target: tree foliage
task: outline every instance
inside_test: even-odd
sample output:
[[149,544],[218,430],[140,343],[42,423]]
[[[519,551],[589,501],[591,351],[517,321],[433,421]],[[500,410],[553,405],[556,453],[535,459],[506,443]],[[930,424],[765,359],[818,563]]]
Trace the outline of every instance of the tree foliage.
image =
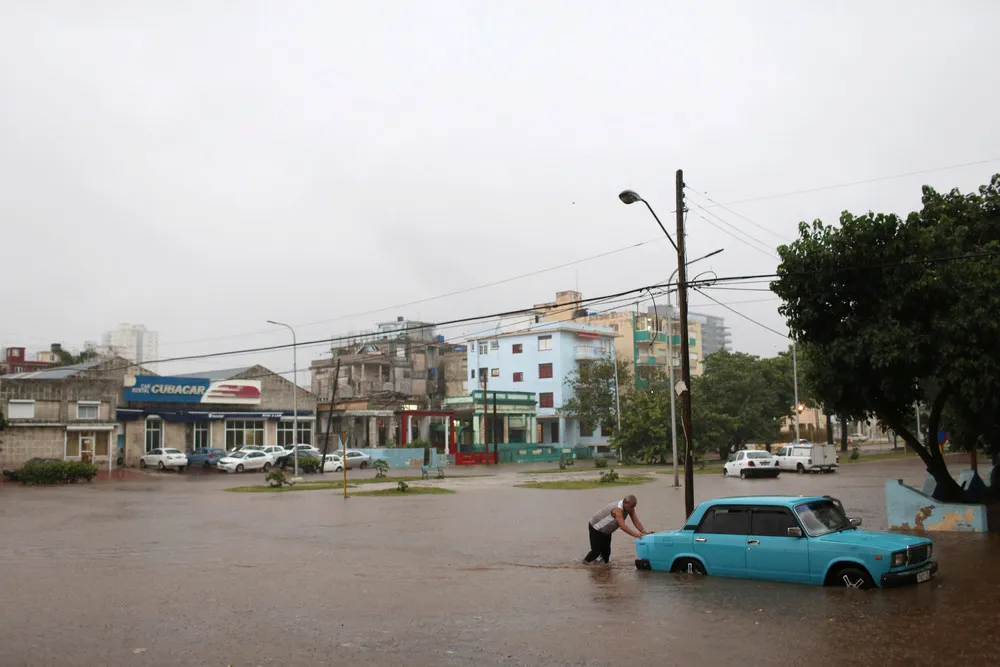
[[622,397],[622,408],[621,429],[615,432],[611,440],[612,447],[620,447],[624,456],[652,463],[665,463],[671,456],[670,413],[670,388],[667,382],[660,381],[650,383],[647,387],[630,393]]
[[956,499],[962,495],[936,447],[925,447],[916,436],[913,420],[914,404],[928,404],[927,432],[932,443],[946,406],[951,428],[966,448],[983,442],[1000,443],[994,418],[1000,407],[1000,263],[1000,174],[976,193],[940,192],[924,187],[921,208],[904,219],[892,214],[841,215],[839,226],[800,223],[798,239],[778,249],[782,261],[771,289],[783,299],[781,310],[795,339],[807,348],[818,399],[837,414],[860,420],[874,416],[892,428],[918,453],[937,482],[941,499]]
[[[564,382],[572,388],[573,397],[566,401],[561,410],[563,414],[577,418],[584,429],[591,430],[602,424],[613,428],[617,422],[617,414],[615,363],[610,359],[601,359],[596,361],[580,364],[578,368],[566,376]],[[617,382],[623,393],[632,383],[632,375],[629,363],[618,360],[618,373]]]

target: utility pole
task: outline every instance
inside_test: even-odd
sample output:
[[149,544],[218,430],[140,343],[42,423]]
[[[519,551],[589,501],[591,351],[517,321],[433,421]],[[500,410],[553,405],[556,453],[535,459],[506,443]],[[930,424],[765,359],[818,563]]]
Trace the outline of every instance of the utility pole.
[[491,427],[491,439],[494,445],[494,452],[493,463],[498,465],[498,451],[499,439],[497,436],[495,431],[497,426],[497,397],[495,391],[493,399],[493,417]]
[[[620,399],[619,378],[616,354],[616,337],[612,337],[611,342],[611,358],[614,369],[615,397],[616,415],[616,435],[620,435],[621,428],[620,409]],[[620,446],[618,450],[619,463],[623,460],[621,448]]]
[[488,433],[489,415],[488,386],[488,369],[486,369],[487,373],[483,373],[483,367],[478,370],[482,374],[481,383],[483,390],[483,410],[482,435],[484,446],[484,462],[488,462],[489,456],[489,442],[490,438]]
[[792,343],[793,363],[793,372],[795,411],[795,432],[796,446],[800,441],[800,414],[798,389],[796,343],[793,339]]
[[324,439],[323,456],[320,468],[321,475],[325,472],[325,463],[328,452],[328,448],[330,432],[332,427],[333,413],[337,390],[339,383],[339,372],[341,360],[338,358],[336,364],[331,388],[326,430]]
[[676,173],[676,212],[678,271],[678,293],[680,340],[681,344],[682,396],[682,424],[684,429],[685,449],[684,489],[685,493],[685,516],[689,517],[693,513],[694,507],[692,441],[692,409],[688,317],[685,239],[685,211],[683,170],[678,169]]

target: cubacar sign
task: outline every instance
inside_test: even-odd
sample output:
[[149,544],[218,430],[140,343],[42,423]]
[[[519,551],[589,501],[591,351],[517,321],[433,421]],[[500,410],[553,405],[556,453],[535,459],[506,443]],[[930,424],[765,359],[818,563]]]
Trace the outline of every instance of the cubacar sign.
[[261,401],[261,382],[256,380],[238,380],[212,381],[202,378],[159,376],[133,376],[125,378],[124,397],[125,401],[146,402],[189,403],[242,405],[259,405]]

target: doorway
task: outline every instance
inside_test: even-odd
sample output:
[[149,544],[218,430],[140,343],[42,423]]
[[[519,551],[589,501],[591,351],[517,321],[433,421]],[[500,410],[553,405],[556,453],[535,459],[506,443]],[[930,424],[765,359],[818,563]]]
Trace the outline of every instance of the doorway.
[[96,442],[96,434],[92,432],[82,432],[79,437],[80,459],[85,462],[92,462],[94,457]]

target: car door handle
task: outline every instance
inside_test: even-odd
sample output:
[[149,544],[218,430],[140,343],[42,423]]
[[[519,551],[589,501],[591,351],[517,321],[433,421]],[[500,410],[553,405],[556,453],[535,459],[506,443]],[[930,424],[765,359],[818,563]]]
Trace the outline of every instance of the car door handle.
[[695,540],[696,542],[703,543],[707,541],[707,538],[702,537],[699,537],[695,538]]
[[749,545],[759,545],[760,541],[756,539],[751,539],[746,543]]

